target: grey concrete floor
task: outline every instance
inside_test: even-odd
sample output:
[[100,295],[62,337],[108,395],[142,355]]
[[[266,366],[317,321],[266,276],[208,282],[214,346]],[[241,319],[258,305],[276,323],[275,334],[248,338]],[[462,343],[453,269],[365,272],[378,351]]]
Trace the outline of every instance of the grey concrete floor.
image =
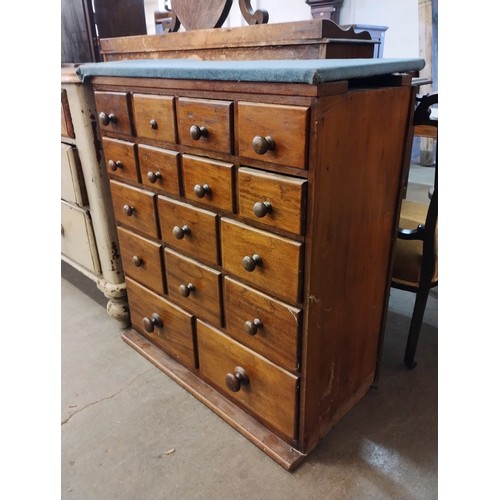
[[61,285],[62,325],[61,456],[61,498],[82,500],[241,499],[406,499],[438,499],[438,290],[431,290],[416,357],[418,364],[412,371],[403,367],[403,353],[414,300],[413,293],[391,290],[379,382],[336,426],[295,472],[287,472],[125,343],[118,323],[105,313],[103,297],[92,283],[63,262]]

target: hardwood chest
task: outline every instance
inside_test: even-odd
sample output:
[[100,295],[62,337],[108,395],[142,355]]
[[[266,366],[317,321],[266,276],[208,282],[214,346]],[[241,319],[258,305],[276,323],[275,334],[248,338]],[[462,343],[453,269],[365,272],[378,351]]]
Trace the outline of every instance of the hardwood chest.
[[420,69],[424,62],[417,60],[363,60],[242,62],[128,61],[83,65],[79,70],[82,78],[92,81],[125,275],[132,327],[122,335],[127,342],[284,467],[293,470],[329,430],[364,395],[374,381],[387,306],[391,260],[413,104],[410,71]]

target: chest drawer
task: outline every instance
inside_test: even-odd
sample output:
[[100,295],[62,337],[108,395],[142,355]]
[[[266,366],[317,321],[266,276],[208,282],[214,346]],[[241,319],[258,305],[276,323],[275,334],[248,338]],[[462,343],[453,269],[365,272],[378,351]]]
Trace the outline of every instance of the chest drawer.
[[117,177],[138,181],[138,173],[136,155],[136,148],[135,144],[128,142],[104,137],[102,141],[103,149],[108,173],[112,174]]
[[176,152],[154,147],[143,145],[138,145],[138,154],[142,183],[146,186],[151,186],[164,191],[170,194],[179,195],[179,160],[180,154]]
[[178,132],[181,145],[224,153],[232,153],[232,125],[233,103],[229,101],[199,99],[185,98],[181,97],[178,101]]
[[200,373],[202,377],[247,410],[266,423],[288,439],[293,439],[296,433],[295,428],[296,402],[298,378],[245,347],[239,344],[225,335],[202,322],[198,320],[197,324]]
[[130,135],[132,134],[132,128],[130,110],[130,94],[125,92],[109,92],[95,91],[95,99],[96,107],[100,128],[104,136],[108,133],[112,133]]
[[158,196],[158,215],[161,232],[161,238],[167,245],[211,264],[218,265],[217,236],[217,216],[213,213],[161,196]]
[[164,294],[162,264],[161,245],[157,243],[142,237],[122,227],[118,227],[118,234],[120,246],[120,250],[122,262],[126,275],[143,284],[160,294]]
[[292,303],[300,302],[301,294],[302,252],[303,244],[274,235],[228,219],[221,218],[221,236],[222,266],[230,273],[247,281],[270,294]]
[[193,338],[194,324],[193,316],[129,278],[126,278],[127,293],[132,327],[144,335],[179,362],[190,369],[194,369],[196,365],[195,351]]
[[287,166],[301,168],[307,168],[307,146],[309,111],[308,107],[240,102],[238,106],[238,135],[239,155],[243,157],[281,164]]
[[82,170],[78,154],[76,147],[61,143],[61,199],[76,204],[81,207],[88,205],[88,199]]
[[155,197],[154,193],[123,184],[111,179],[110,186],[113,207],[116,221],[121,224],[137,230],[145,234],[154,238],[158,238],[158,233],[155,212]]
[[169,96],[159,96],[139,94],[134,94],[132,99],[135,128],[138,137],[174,143],[176,142],[176,132],[174,102],[174,98]]
[[165,249],[164,254],[165,258],[166,278],[168,294],[175,302],[200,317],[214,324],[221,325],[221,273],[197,262]]
[[251,288],[237,282],[229,277],[224,278],[224,287],[226,326],[229,335],[253,350],[258,352],[270,360],[290,371],[297,371],[298,342],[302,316],[301,310],[287,305]]
[[307,181],[277,174],[268,173],[248,168],[239,168],[238,173],[238,188],[239,212],[241,216],[267,225],[273,228],[277,228],[297,234],[303,234],[304,230],[305,210],[305,204],[307,189]]
[[212,208],[226,210],[224,211],[234,212],[234,192],[233,187],[235,166],[229,163],[197,157],[189,155],[183,155],[182,162],[183,184],[185,198],[202,203]]

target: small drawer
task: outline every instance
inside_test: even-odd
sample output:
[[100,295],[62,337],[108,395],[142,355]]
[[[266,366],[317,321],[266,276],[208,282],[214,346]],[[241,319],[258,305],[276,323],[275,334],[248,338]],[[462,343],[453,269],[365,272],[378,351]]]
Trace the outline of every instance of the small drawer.
[[172,143],[176,142],[175,118],[174,105],[174,98],[169,96],[161,96],[138,94],[133,94],[133,106],[134,120],[137,137],[150,139]]
[[88,205],[87,193],[80,161],[76,147],[61,143],[61,199],[76,204],[81,207]]
[[173,248],[210,264],[218,265],[217,236],[217,218],[216,214],[162,196],[158,196],[158,215],[161,232],[161,239],[168,245]]
[[184,257],[166,248],[164,253],[165,259],[166,278],[168,293],[172,300],[201,318],[205,319],[210,322],[217,325],[221,325],[221,273],[190,259]]
[[144,238],[122,227],[118,227],[118,234],[121,258],[126,275],[143,284],[159,294],[164,294],[162,261],[161,248],[160,244]]
[[105,135],[109,133],[132,135],[132,131],[129,102],[131,94],[123,92],[109,92],[95,91],[95,97],[96,107],[99,124],[102,133]]
[[131,321],[133,328],[157,345],[164,351],[183,365],[193,370],[196,366],[196,360],[194,342],[194,320],[193,316],[129,278],[126,278],[126,285]]
[[238,106],[238,135],[239,153],[241,157],[254,159],[302,169],[307,168],[307,146],[309,111],[308,107],[240,102]]
[[117,222],[154,238],[158,238],[158,233],[155,212],[155,194],[148,191],[125,185],[111,179],[110,185],[112,201],[115,217]]
[[233,183],[235,167],[231,164],[215,160],[206,159],[189,155],[183,155],[182,162],[183,186],[185,197],[191,200],[205,204],[212,208],[225,210],[230,212],[234,212],[234,196]]
[[229,101],[212,100],[185,98],[180,97],[178,103],[177,117],[178,119],[178,130],[180,142],[184,146],[231,154],[232,152],[232,123],[233,103]]
[[286,438],[292,441],[296,434],[296,407],[298,384],[298,377],[288,372],[206,324],[197,320],[197,331],[200,375],[209,383],[236,402],[242,407]]
[[66,89],[61,89],[61,135],[65,137],[74,139],[76,137],[75,135],[69,104],[69,102]]
[[298,363],[298,342],[302,317],[301,310],[290,306],[271,297],[239,283],[226,276],[224,280],[224,287],[226,326],[229,335],[248,347],[258,352],[270,360],[290,371],[297,371]]
[[238,173],[239,212],[242,217],[257,221],[263,224],[297,234],[303,234],[304,230],[305,210],[305,203],[307,192],[307,181],[282,175],[263,172],[247,168],[239,168]]
[[108,173],[120,178],[129,179],[137,182],[139,180],[136,156],[136,148],[135,144],[128,142],[104,137],[102,140],[102,144]]
[[221,218],[221,236],[222,266],[227,272],[245,280],[271,295],[292,303],[300,303],[302,288],[302,244],[228,219]]
[[176,152],[144,145],[138,145],[138,154],[142,183],[146,186],[150,186],[166,192],[175,196],[179,196],[179,160],[180,154]]

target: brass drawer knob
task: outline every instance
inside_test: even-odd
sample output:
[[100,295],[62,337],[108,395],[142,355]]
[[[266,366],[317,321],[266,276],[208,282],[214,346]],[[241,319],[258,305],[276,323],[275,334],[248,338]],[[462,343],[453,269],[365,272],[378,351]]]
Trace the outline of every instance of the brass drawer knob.
[[254,271],[256,267],[262,265],[262,261],[261,257],[257,254],[253,254],[252,256],[245,256],[242,260],[243,265],[246,271],[250,272]]
[[192,125],[190,128],[190,134],[192,139],[196,141],[203,137],[206,138],[208,135],[208,130],[203,126],[200,127],[196,125]]
[[157,120],[152,119],[149,123],[151,128],[155,130],[159,129],[158,128],[158,125],[156,121]]
[[135,266],[137,267],[141,267],[143,264],[143,259],[138,256],[134,255],[132,258],[132,260]]
[[272,211],[272,205],[270,202],[264,201],[266,202],[256,202],[253,207],[253,211],[256,216],[260,218],[264,217]]
[[162,328],[163,326],[163,322],[160,316],[156,313],[151,314],[151,318],[145,317],[142,319],[143,328],[147,333],[151,333],[154,331],[155,327]]
[[127,205],[124,205],[122,209],[124,214],[128,216],[132,216],[135,210],[134,207],[131,206],[126,204]]
[[204,196],[209,194],[211,193],[211,189],[209,185],[207,184],[202,185],[196,184],[194,187],[194,191],[195,195],[199,198],[203,198]]
[[258,330],[263,328],[263,324],[261,320],[257,318],[256,318],[252,321],[246,321],[244,326],[247,333],[252,336],[256,335],[256,334]]
[[190,228],[186,225],[185,225],[181,227],[177,226],[174,226],[173,230],[173,234],[176,239],[181,240],[183,239],[185,235],[189,235],[191,232]]
[[257,154],[262,155],[266,153],[275,149],[275,142],[271,136],[255,136],[252,142],[252,145],[254,150]]
[[189,297],[190,294],[195,291],[195,286],[191,283],[186,284],[188,285],[181,284],[179,287],[179,293],[184,297]]
[[112,114],[114,113],[107,114],[103,112],[99,112],[99,121],[102,125],[106,126],[110,124],[111,123],[115,124],[118,121],[116,115]]
[[157,180],[161,178],[161,174],[159,171],[155,172],[149,171],[147,175],[147,177],[150,183],[156,183]]
[[120,168],[123,168],[123,165],[121,161],[117,161],[109,160],[108,162],[108,166],[110,170],[115,171]]
[[225,376],[225,382],[227,387],[233,392],[238,392],[241,388],[242,385],[249,385],[249,378],[245,370],[241,367],[237,366],[232,373],[227,373]]

